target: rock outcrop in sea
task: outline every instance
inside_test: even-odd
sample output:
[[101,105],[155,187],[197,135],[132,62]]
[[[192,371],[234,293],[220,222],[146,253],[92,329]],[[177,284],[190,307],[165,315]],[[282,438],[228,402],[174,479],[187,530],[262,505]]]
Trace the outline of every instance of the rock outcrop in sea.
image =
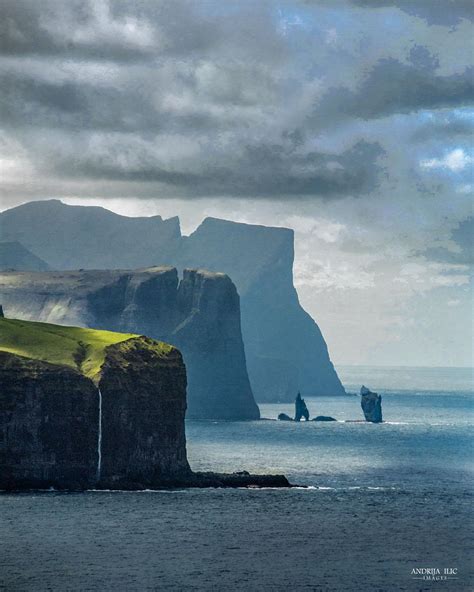
[[127,269],[171,264],[181,271],[186,268],[203,268],[228,274],[236,286],[241,298],[242,330],[250,379],[257,401],[291,401],[298,390],[304,395],[344,395],[344,389],[330,360],[326,344],[318,326],[300,304],[293,283],[294,233],[291,229],[242,224],[208,217],[189,237],[181,235],[178,218],[164,220],[159,216],[144,218],[128,218],[97,207],[69,206],[57,200],[26,203],[0,214],[0,234],[3,240],[18,241],[56,270],[79,269]]
[[0,276],[0,300],[8,309],[8,316],[23,319],[141,334],[172,344],[182,352],[187,369],[188,385],[188,417],[198,419],[244,420],[259,418],[259,410],[253,396],[247,372],[244,349],[241,332],[239,295],[233,283],[225,274],[186,269],[180,282],[177,269],[168,267],[129,271],[114,270],[31,273],[3,272]]
[[309,419],[309,412],[304,399],[300,395],[299,391],[295,400],[295,416],[294,421],[299,422],[303,417],[307,422]]
[[374,423],[378,423],[382,422],[382,410],[381,403],[382,399],[381,395],[371,391],[366,387],[362,386],[360,390],[361,400],[361,405],[366,421]]
[[142,336],[6,319],[0,319],[0,490],[46,489],[81,490],[93,488],[112,489],[140,489],[182,486],[191,487],[224,486],[289,486],[287,479],[280,475],[250,475],[244,472],[227,475],[212,473],[192,473],[187,460],[185,434],[186,388],[186,371],[180,351],[170,345]]

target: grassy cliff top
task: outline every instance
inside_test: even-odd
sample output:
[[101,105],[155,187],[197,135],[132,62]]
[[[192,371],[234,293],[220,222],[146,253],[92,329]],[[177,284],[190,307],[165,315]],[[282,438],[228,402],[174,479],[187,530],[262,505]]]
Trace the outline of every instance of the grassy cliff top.
[[[105,348],[112,345],[140,336],[134,334],[120,333],[102,330],[66,326],[4,318],[0,318],[0,350],[26,357],[54,364],[69,366],[79,371],[91,379],[98,375],[105,358]],[[156,342],[156,347],[160,349],[160,353],[168,353],[173,347],[161,342]]]

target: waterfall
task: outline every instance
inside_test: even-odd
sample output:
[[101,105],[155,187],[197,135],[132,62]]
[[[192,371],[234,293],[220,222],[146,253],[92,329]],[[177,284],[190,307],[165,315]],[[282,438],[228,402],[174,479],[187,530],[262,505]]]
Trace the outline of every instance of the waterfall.
[[98,388],[99,404],[98,428],[98,433],[97,452],[98,456],[97,469],[97,482],[99,482],[101,477],[101,468],[102,456],[101,452],[102,440],[102,394],[100,388]]

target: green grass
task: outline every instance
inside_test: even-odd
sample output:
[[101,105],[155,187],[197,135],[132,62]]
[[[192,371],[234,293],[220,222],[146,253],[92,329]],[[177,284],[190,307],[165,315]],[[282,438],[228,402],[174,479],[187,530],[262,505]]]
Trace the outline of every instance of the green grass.
[[[0,350],[50,363],[68,366],[78,370],[89,378],[93,378],[98,375],[104,360],[106,347],[139,336],[132,334],[120,333],[108,331],[56,325],[43,323],[4,318],[0,318]],[[164,353],[170,350],[171,346],[163,343],[159,343],[160,350]]]

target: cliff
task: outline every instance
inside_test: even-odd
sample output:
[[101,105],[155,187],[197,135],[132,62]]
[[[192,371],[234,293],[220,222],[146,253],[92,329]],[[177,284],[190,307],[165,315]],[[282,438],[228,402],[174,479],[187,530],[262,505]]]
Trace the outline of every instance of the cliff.
[[226,275],[186,269],[180,282],[175,268],[151,268],[137,271],[121,271],[117,270],[29,273],[6,272],[0,275],[0,298],[7,317],[102,329],[121,332],[145,334],[176,346],[183,353],[188,375],[188,417],[198,419],[217,419],[234,420],[259,418],[259,410],[254,400],[247,373],[241,332],[239,296],[234,285]]
[[0,490],[49,489],[69,490],[100,489],[139,489],[173,487],[289,487],[287,479],[281,475],[251,475],[245,471],[231,474],[193,473],[188,465],[185,439],[186,371],[180,352],[170,345],[142,336],[0,318]]
[[212,270],[220,270],[228,274],[234,281],[241,297],[242,315],[242,332],[246,350],[248,371],[254,393],[258,401],[293,401],[298,391],[305,395],[333,395],[344,394],[344,390],[330,360],[326,344],[318,326],[300,305],[297,293],[293,285],[294,233],[289,229],[242,224],[208,217],[190,237],[184,238],[180,256],[181,265],[203,265]]
[[186,372],[180,353],[173,347],[144,337],[0,318],[0,489],[50,488],[67,489],[156,487],[190,475],[185,446],[184,419],[186,407]]
[[181,236],[178,219],[163,220],[159,217],[143,218],[127,218],[100,208],[68,206],[56,200],[41,202],[31,202],[0,214],[0,235],[6,240],[18,240],[38,256],[44,258],[55,269],[144,267],[159,264],[176,266],[180,271],[190,266],[228,274],[235,284],[241,298],[242,330],[250,379],[257,401],[293,400],[298,389],[304,396],[344,394],[344,390],[331,362],[325,341],[317,325],[301,306],[293,282],[294,239],[293,230],[237,223],[211,218],[206,218],[196,231],[188,237]]

